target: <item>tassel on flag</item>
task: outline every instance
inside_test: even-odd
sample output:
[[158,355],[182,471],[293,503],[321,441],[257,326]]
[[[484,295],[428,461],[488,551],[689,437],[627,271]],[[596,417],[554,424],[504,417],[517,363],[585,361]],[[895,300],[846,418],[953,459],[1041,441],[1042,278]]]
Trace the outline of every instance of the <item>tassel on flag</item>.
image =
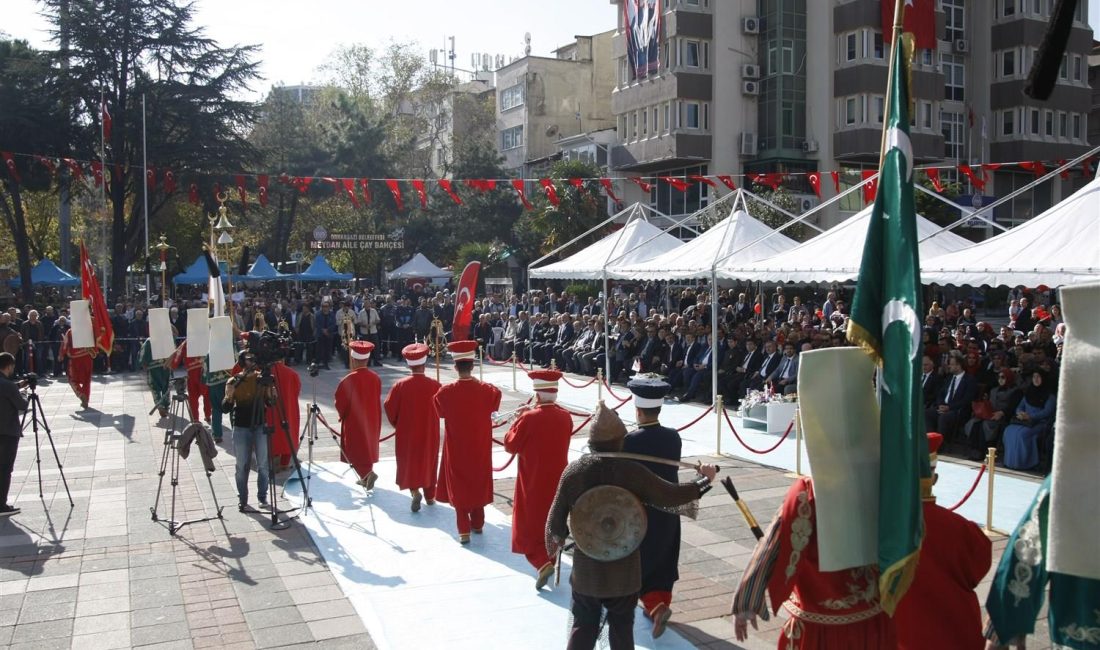
[[461,199],[454,189],[453,186],[452,181],[447,179],[442,179],[437,182],[441,188],[457,205],[462,205]]
[[404,209],[399,181],[392,179],[387,179],[385,182],[395,202],[397,212],[403,212]]
[[551,179],[547,178],[539,179],[539,182],[543,189],[550,203],[555,207],[560,205],[560,199]]
[[935,189],[939,193],[944,193],[944,188],[940,179],[939,168],[929,168],[925,169],[925,173]]
[[522,179],[512,179],[511,184],[515,190],[524,206],[524,208],[529,210],[533,208],[533,206],[527,198],[525,190],[525,181]]
[[616,196],[613,190],[613,184],[611,178],[600,178],[600,183],[603,188],[605,192],[611,199],[617,203],[621,200]]
[[263,207],[267,207],[268,201],[269,179],[269,175],[257,175],[258,189],[258,200],[262,208]]
[[4,151],[6,152],[0,152],[0,156],[3,160],[8,173],[16,183],[22,183],[22,179],[17,167],[12,153]]
[[643,181],[641,177],[629,177],[629,179],[640,187],[642,191],[647,193],[651,192],[652,188],[652,184]]
[[428,205],[426,189],[424,181],[420,179],[413,179],[411,182],[416,193],[417,193],[420,203],[422,209],[426,209]]
[[717,177],[719,181],[723,183],[728,189],[732,191],[736,191],[737,189],[736,183],[731,175],[718,175]]
[[363,198],[365,204],[370,204],[372,201],[372,195],[369,186],[370,179],[366,178],[360,178],[358,182]]
[[869,170],[862,170],[861,173],[862,180],[867,181],[863,186],[863,195],[865,204],[874,202],[877,194],[877,188],[878,180],[874,178],[878,171],[871,169]]
[[835,191],[838,195],[840,192],[840,176],[839,171],[831,171],[830,174],[834,184]]
[[821,180],[819,171],[808,172],[807,177],[808,181],[820,201],[821,198]]

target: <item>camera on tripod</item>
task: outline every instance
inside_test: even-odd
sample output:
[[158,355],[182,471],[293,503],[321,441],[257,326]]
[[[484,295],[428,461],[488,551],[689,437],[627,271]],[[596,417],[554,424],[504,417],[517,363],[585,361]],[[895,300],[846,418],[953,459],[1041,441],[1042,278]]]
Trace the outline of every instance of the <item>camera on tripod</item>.
[[308,373],[310,377],[316,377],[319,375],[320,365],[314,362],[309,364],[308,369]]
[[246,341],[248,352],[254,356],[256,364],[262,367],[268,367],[291,356],[293,340],[290,334],[276,331],[254,331],[247,332]]
[[24,385],[32,391],[36,389],[38,384],[38,376],[34,373],[24,373],[24,374],[13,377],[12,380],[18,383]]

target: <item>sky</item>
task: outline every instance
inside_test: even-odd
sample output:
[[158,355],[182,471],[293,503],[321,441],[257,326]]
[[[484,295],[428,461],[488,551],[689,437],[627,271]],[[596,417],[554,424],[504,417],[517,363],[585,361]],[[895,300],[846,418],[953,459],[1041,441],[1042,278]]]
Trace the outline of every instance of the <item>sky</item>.
[[[554,49],[572,42],[576,34],[592,34],[615,28],[614,6],[607,0],[475,0],[469,3],[452,0],[408,0],[399,3],[382,0],[315,0],[311,2],[284,0],[196,0],[196,23],[205,27],[207,35],[223,44],[260,44],[263,78],[252,90],[260,97],[274,84],[291,85],[319,80],[318,68],[338,45],[363,44],[382,48],[392,40],[419,42],[427,60],[429,49],[443,49],[447,38],[455,36],[456,68],[470,68],[472,53],[518,57],[524,55],[525,33],[531,33],[531,54],[549,57]],[[40,47],[48,47],[48,25],[36,0],[0,0],[0,31]]]

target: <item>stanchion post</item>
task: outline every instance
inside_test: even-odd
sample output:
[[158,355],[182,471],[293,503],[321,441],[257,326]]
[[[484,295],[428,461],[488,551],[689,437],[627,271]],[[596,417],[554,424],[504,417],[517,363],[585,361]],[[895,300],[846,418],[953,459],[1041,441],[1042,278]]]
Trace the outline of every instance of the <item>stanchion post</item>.
[[517,391],[517,357],[514,349],[511,356],[512,366],[512,377],[513,391]]
[[715,398],[715,406],[714,411],[716,418],[716,455],[721,455],[722,416],[724,412],[723,397],[720,393]]
[[796,441],[796,465],[795,472],[796,476],[802,476],[801,468],[802,452],[802,433],[800,419],[800,410],[796,408],[794,416],[794,422]]
[[603,375],[603,369],[599,368],[597,371],[598,400],[598,401],[602,401]]
[[986,460],[987,468],[987,506],[985,532],[990,533],[994,531],[993,524],[994,475],[995,471],[996,447],[989,447],[987,451],[987,456]]

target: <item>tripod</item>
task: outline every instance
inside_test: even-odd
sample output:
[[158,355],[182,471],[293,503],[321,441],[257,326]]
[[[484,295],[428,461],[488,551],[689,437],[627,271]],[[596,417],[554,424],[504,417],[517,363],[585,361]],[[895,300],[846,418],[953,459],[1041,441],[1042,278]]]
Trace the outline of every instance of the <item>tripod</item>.
[[[286,439],[287,445],[296,475],[303,488],[302,506],[280,510],[277,506],[277,487],[274,479],[275,469],[274,451],[270,438],[275,433],[274,427],[266,425],[266,417],[263,421],[263,435],[268,436],[269,503],[271,508],[271,530],[280,530],[289,526],[290,521],[312,506],[307,483],[303,475],[300,462],[292,444],[292,439],[285,407],[280,398],[278,384],[272,373],[270,364],[265,364],[258,379],[259,395],[254,404],[254,409],[263,409],[267,388],[273,388],[275,395],[275,412]],[[316,414],[311,407],[307,426],[312,419],[314,426],[314,437],[316,430]],[[281,521],[278,515],[298,513]],[[312,452],[312,438],[309,451]],[[253,422],[261,421],[254,418]],[[312,407],[316,407],[315,402]]]
[[306,475],[305,489],[307,493],[310,479],[312,475],[313,462],[313,446],[318,437],[318,420],[320,416],[320,410],[316,398],[316,380],[318,373],[318,369],[314,363],[309,365],[309,374],[312,379],[312,400],[308,408],[308,413],[299,438],[299,448],[303,440],[307,440],[308,450],[308,459],[307,463],[309,468]]
[[40,498],[44,497],[42,478],[39,429],[40,425],[45,432],[49,443],[70,504],[70,508],[75,507],[67,482],[51,431],[44,414],[39,397],[36,391],[37,377],[31,374],[28,378],[29,395],[28,395],[29,407],[22,418],[21,427],[25,431],[28,416],[34,433],[36,450],[35,462],[36,462]]
[[[172,378],[170,385],[171,400],[170,427],[165,433],[162,455],[158,473],[159,479],[154,504],[150,509],[152,521],[165,523],[171,536],[175,536],[178,531],[186,525],[220,519],[224,519],[222,512],[223,508],[218,502],[216,492],[211,479],[212,471],[206,469],[205,474],[216,509],[217,515],[190,520],[180,521],[176,519],[176,505],[180,471],[180,443],[183,432],[177,428],[177,423],[184,421],[188,408],[186,391],[183,378]],[[163,479],[171,466],[170,486],[171,492],[169,518],[165,521],[158,516],[158,509],[163,488]],[[195,421],[190,424],[203,426]]]

